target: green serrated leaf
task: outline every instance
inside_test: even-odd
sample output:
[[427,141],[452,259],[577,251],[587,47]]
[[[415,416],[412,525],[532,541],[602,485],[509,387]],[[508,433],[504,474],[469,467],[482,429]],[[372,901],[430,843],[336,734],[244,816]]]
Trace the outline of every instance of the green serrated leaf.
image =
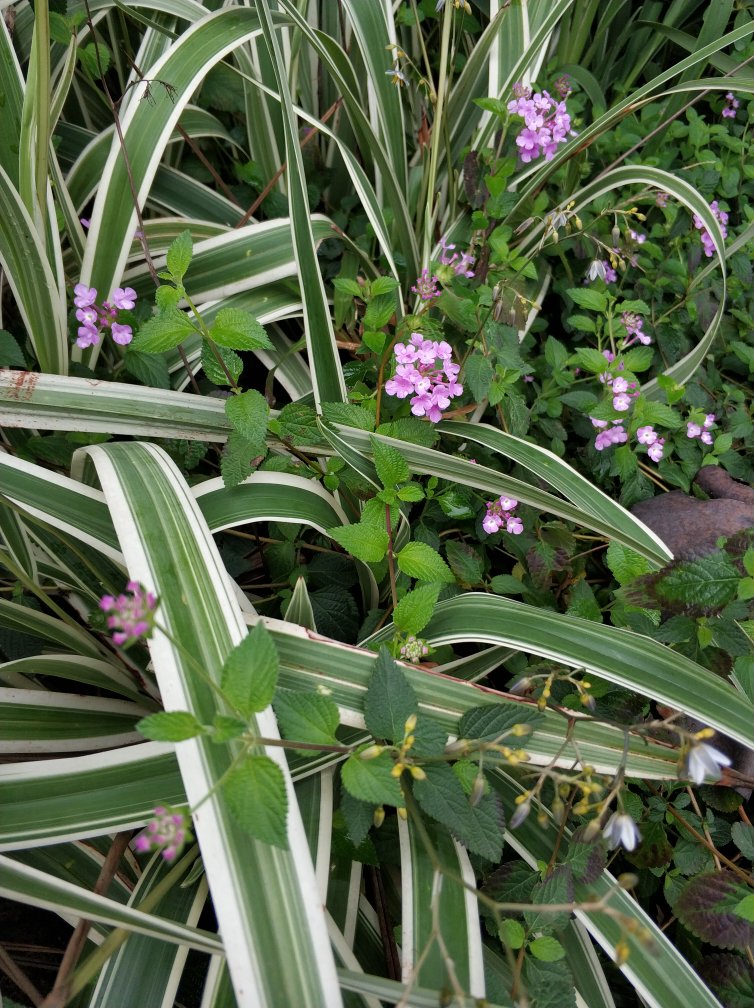
[[389,538],[386,531],[368,522],[361,522],[327,529],[328,535],[341,545],[345,550],[358,560],[369,563],[376,563],[383,559],[386,555],[389,543]]
[[562,864],[555,867],[544,880],[537,883],[532,890],[531,902],[544,905],[542,911],[525,911],[524,916],[530,931],[548,934],[566,927],[571,914],[567,911],[549,911],[546,907],[550,904],[568,904],[574,901],[574,891],[572,871],[569,864]]
[[375,738],[388,741],[395,744],[401,744],[405,734],[405,723],[408,717],[418,712],[418,702],[414,691],[402,670],[392,658],[386,646],[382,645],[367,690],[364,706],[365,725]]
[[754,826],[747,823],[737,822],[732,825],[731,830],[731,838],[733,842],[746,859],[751,862],[754,862]]
[[388,753],[383,753],[373,759],[362,760],[358,752],[346,759],[341,771],[342,782],[347,791],[355,798],[371,805],[386,805],[402,807],[404,802],[399,781],[392,773],[394,763]]
[[279,766],[268,756],[251,756],[244,759],[242,763],[230,771],[222,786],[222,792],[231,813],[242,828],[250,835],[259,840],[284,849],[288,849],[286,825],[287,809],[287,799],[284,776]]
[[600,313],[604,313],[607,308],[607,298],[605,294],[589,288],[576,288],[565,291],[579,307],[584,308]]
[[318,444],[321,437],[317,421],[317,414],[313,407],[303,403],[292,403],[283,407],[274,423],[277,436],[295,446],[307,446]]
[[218,312],[209,330],[209,337],[220,345],[235,350],[252,350],[265,348],[269,349],[273,347],[263,327],[249,312],[235,308],[224,308]]
[[361,286],[353,279],[345,277],[335,277],[333,280],[333,285],[338,292],[351,295],[353,297],[360,298],[364,298],[364,292]]
[[427,624],[431,619],[441,586],[437,584],[425,584],[417,587],[405,595],[398,603],[393,613],[393,620],[396,627],[402,633],[417,635]]
[[264,456],[267,450],[265,445],[251,441],[236,431],[231,431],[223,448],[221,460],[221,473],[226,489],[236,486],[245,480],[256,467],[260,458]]
[[172,278],[176,283],[181,284],[193,257],[193,243],[190,230],[186,229],[174,239],[167,251],[166,264]]
[[544,962],[555,962],[563,959],[565,955],[565,951],[561,943],[556,939],[550,936],[541,936],[530,942],[528,948],[531,954],[536,958]]
[[374,464],[382,484],[387,488],[395,488],[399,483],[403,483],[409,480],[411,475],[408,464],[399,451],[376,438],[370,438],[372,447]]
[[103,73],[107,73],[112,59],[111,49],[103,43],[92,42],[85,46],[81,47],[76,52],[82,68],[92,81],[99,80]]
[[608,547],[606,555],[606,561],[609,568],[621,586],[629,583],[637,577],[650,571],[651,565],[649,561],[633,550],[616,542],[612,541]]
[[524,980],[529,998],[539,1008],[576,1008],[576,993],[573,977],[565,961],[547,962],[528,955],[524,960]]
[[429,448],[433,447],[439,436],[434,425],[416,417],[406,417],[378,425],[377,433],[393,438]]
[[525,588],[521,581],[511,575],[497,575],[491,579],[490,586],[495,593],[503,595],[522,594]]
[[515,725],[529,725],[533,728],[544,716],[533,704],[523,703],[491,703],[472,708],[465,712],[459,724],[458,735],[462,738],[488,742],[508,736]]
[[577,366],[592,373],[598,374],[606,371],[608,364],[606,359],[600,351],[592,348],[581,348],[575,353],[571,359]]
[[131,345],[134,350],[146,353],[160,353],[174,348],[196,332],[188,315],[176,309],[167,309],[144,323],[135,335]]
[[363,319],[364,328],[370,330],[378,330],[389,323],[395,314],[397,305],[395,292],[389,292],[372,297],[367,306]]
[[446,547],[446,554],[449,566],[456,578],[462,585],[472,587],[481,583],[484,571],[484,561],[478,552],[469,544],[463,541],[448,540]]
[[133,344],[126,347],[123,359],[124,370],[147,387],[170,389],[170,375],[166,359],[162,354],[142,353],[133,349]]
[[204,733],[204,727],[192,713],[184,711],[163,711],[148,716],[137,722],[136,729],[147,738],[153,741],[170,742],[178,742],[195,737]]
[[449,583],[455,580],[453,573],[445,562],[436,551],[424,543],[416,542],[410,542],[395,555],[399,569],[410,577],[423,581]]
[[25,369],[27,365],[22,350],[13,336],[5,330],[0,330],[0,368],[20,368]]
[[479,402],[487,398],[492,380],[493,374],[492,364],[487,357],[480,352],[474,352],[465,360],[463,374],[463,382],[469,389],[475,401]]
[[[155,304],[159,313],[165,312],[173,309],[177,309],[179,303],[183,295],[183,289],[169,284],[158,286],[155,293]],[[163,278],[170,278],[168,275]]]
[[355,847],[359,847],[366,837],[374,821],[374,808],[372,804],[361,801],[343,789],[339,807],[345,821],[349,839]]
[[[330,697],[316,693],[302,693],[286,690],[281,690],[276,693],[273,705],[280,727],[281,733],[286,739],[324,746],[339,745],[335,733],[339,724],[339,714],[337,705]],[[311,750],[297,750],[302,754],[312,756]]]
[[505,918],[500,923],[498,930],[498,935],[502,943],[509,948],[516,950],[522,948],[525,940],[525,930],[519,921],[509,918]]
[[373,280],[370,285],[370,293],[373,297],[389,293],[397,289],[398,283],[392,276],[380,276]]
[[722,870],[703,874],[689,880],[673,909],[679,919],[693,934],[712,945],[726,949],[740,949],[751,945],[754,940],[754,924],[737,913],[736,909],[742,901],[751,895],[749,888],[730,871]]
[[264,445],[267,431],[267,423],[269,415],[269,406],[263,395],[256,390],[252,389],[238,395],[232,396],[225,401],[225,411],[226,415],[237,432],[255,444]]
[[414,794],[423,811],[442,824],[462,843],[471,851],[494,862],[500,861],[503,847],[503,814],[499,797],[493,792],[484,795],[476,805],[471,805],[459,780],[447,764],[426,767],[426,777],[422,780],[415,780],[413,787]]
[[233,708],[243,717],[248,718],[254,713],[264,710],[271,702],[276,688],[279,668],[279,659],[273,637],[260,621],[241,642],[233,649],[223,665],[221,677],[221,688]]
[[[235,352],[203,338],[201,356],[201,365],[205,374],[210,381],[219,386],[236,384],[243,369],[243,361]],[[220,362],[224,363],[224,369]],[[228,374],[232,380],[229,380]]]
[[754,894],[751,893],[744,897],[734,908],[735,914],[740,917],[749,922],[754,922]]
[[211,740],[218,744],[222,744],[226,743],[232,739],[240,737],[246,730],[248,726],[245,722],[233,717],[221,714],[217,714],[214,719]]
[[322,403],[321,408],[324,419],[331,423],[342,424],[367,431],[374,431],[375,416],[372,411],[356,404],[336,402],[337,403]]
[[423,500],[425,496],[424,491],[420,485],[413,482],[409,482],[399,489],[397,495],[399,500],[411,503]]
[[650,346],[638,346],[630,349],[622,355],[622,358],[625,368],[631,372],[637,373],[647,370],[652,364],[654,357],[654,349]]

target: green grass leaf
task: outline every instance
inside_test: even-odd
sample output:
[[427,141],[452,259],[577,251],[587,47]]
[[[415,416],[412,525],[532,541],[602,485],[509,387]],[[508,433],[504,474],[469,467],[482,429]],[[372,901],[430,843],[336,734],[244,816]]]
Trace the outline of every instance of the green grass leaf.
[[262,711],[271,703],[277,684],[279,665],[277,650],[274,641],[262,622],[256,624],[249,634],[231,652],[224,664],[221,677],[221,688],[232,705],[240,715],[247,718],[253,713]]
[[287,799],[283,775],[279,766],[267,756],[252,756],[247,758],[238,766],[231,770],[222,787],[222,792],[232,814],[241,827],[254,838],[283,849],[288,850],[286,827]]
[[364,715],[367,728],[376,739],[383,739],[395,744],[400,744],[405,734],[405,724],[408,717],[418,712],[418,703],[416,695],[401,669],[392,658],[387,648],[383,645],[380,650],[373,674],[370,680],[364,706]]
[[400,570],[408,576],[422,581],[448,583],[453,582],[455,578],[451,570],[438,553],[425,543],[415,542],[410,542],[395,555]]
[[165,711],[150,715],[140,720],[136,725],[137,730],[149,740],[164,742],[177,742],[192,738],[204,733],[204,728],[194,715],[186,711]]

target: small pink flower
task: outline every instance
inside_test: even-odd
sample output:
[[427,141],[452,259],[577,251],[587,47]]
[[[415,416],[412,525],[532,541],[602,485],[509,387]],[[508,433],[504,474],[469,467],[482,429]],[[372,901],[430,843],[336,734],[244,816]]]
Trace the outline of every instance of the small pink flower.
[[628,383],[624,377],[618,377],[613,380],[612,385],[612,390],[615,394],[626,392],[628,389]]
[[117,344],[122,345],[127,345],[133,340],[133,334],[131,326],[124,324],[113,322],[111,326],[111,333],[113,341]]
[[154,816],[147,825],[144,831],[137,836],[133,842],[134,849],[139,853],[160,850],[164,859],[169,862],[173,862],[186,844],[193,838],[190,829],[191,821],[190,816],[187,811],[171,807],[158,806],[154,810]]
[[705,444],[709,446],[713,444],[713,438],[711,433],[707,430],[703,430],[700,435],[700,440]]
[[651,425],[639,427],[636,433],[637,439],[641,444],[650,445],[654,444],[658,440],[658,436]]
[[136,293],[131,287],[124,288],[117,288],[113,293],[111,297],[111,302],[117,309],[126,310],[133,309],[135,305]]
[[664,439],[657,439],[654,443],[650,444],[647,451],[648,456],[656,463],[660,461],[663,457],[664,451],[664,446],[665,442]]
[[523,525],[521,519],[517,516],[511,516],[506,521],[506,531],[510,534],[517,535],[523,533]]
[[79,308],[87,308],[95,304],[97,296],[97,292],[95,288],[90,288],[80,283],[74,286],[74,305]]
[[687,424],[687,438],[696,438],[700,436],[702,429],[698,424],[689,421]]
[[146,591],[138,582],[129,581],[126,586],[126,591],[130,594],[122,594],[116,597],[105,595],[100,600],[99,606],[107,615],[107,627],[114,631],[112,635],[113,641],[117,646],[128,645],[151,634],[154,622],[154,614],[157,604],[157,597],[152,593]]
[[625,393],[621,393],[613,397],[613,406],[617,411],[622,412],[628,410],[631,404],[631,399],[629,395]]
[[77,333],[76,345],[82,348],[88,348],[89,346],[96,345],[99,341],[99,333],[95,326],[85,324],[78,328]]

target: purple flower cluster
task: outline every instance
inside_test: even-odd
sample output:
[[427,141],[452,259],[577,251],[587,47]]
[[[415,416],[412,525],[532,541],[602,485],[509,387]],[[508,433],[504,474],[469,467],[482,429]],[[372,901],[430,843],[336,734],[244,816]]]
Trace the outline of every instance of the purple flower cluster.
[[652,340],[650,336],[643,332],[643,321],[642,317],[634,313],[625,311],[621,315],[621,321],[626,329],[629,339],[625,341],[622,346],[623,351],[638,341],[643,345],[647,345],[651,344]]
[[[694,213],[693,218],[694,227],[701,231],[701,239],[705,254],[709,259],[714,255],[714,244],[712,238],[700,217]],[[727,230],[728,214],[720,209],[716,200],[710,204],[710,208],[720,224],[723,238],[727,238]]]
[[517,500],[506,496],[502,496],[495,500],[486,503],[486,513],[482,522],[483,530],[489,534],[497,533],[503,529],[510,534],[517,535],[523,532],[523,524],[520,518],[512,513],[518,505]]
[[406,660],[415,664],[420,663],[423,657],[425,657],[431,652],[425,640],[418,638],[414,635],[409,635],[400,649],[400,656]]
[[134,309],[136,293],[132,288],[117,288],[102,306],[96,305],[97,293],[96,288],[90,288],[80,283],[74,287],[74,304],[76,308],[76,318],[81,323],[76,341],[77,346],[84,348],[98,344],[102,328],[109,328],[114,342],[120,345],[128,345],[133,337],[131,325],[117,323],[118,311]]
[[173,862],[181,851],[186,842],[192,839],[190,828],[190,818],[186,812],[170,807],[159,806],[154,809],[154,817],[147,825],[144,831],[135,838],[133,845],[135,850],[142,853],[149,852],[153,850],[160,850],[164,859],[169,862]]
[[467,251],[462,253],[455,252],[455,244],[448,244],[444,237],[440,241],[441,251],[437,261],[442,265],[452,267],[453,273],[457,276],[463,276],[470,278],[474,276],[474,272],[473,267],[476,259]]
[[553,158],[559,144],[567,142],[568,135],[573,134],[570,117],[567,112],[565,100],[555,101],[547,91],[533,93],[529,86],[518,83],[513,88],[514,98],[507,106],[508,112],[524,119],[525,126],[516,139],[521,159],[524,163],[528,163],[542,155],[549,161]]
[[700,439],[705,445],[712,445],[713,439],[710,429],[714,426],[716,418],[715,414],[707,414],[701,425],[692,421],[687,421],[687,437],[691,439]]
[[385,383],[385,392],[402,400],[411,394],[411,412],[417,416],[426,416],[434,424],[442,419],[442,411],[448,407],[452,398],[462,394],[463,386],[456,381],[461,366],[452,363],[452,349],[447,342],[427,340],[419,333],[412,333],[408,345],[397,344],[394,351],[397,364],[395,376]]
[[131,594],[122,594],[116,597],[105,595],[100,600],[99,606],[108,615],[107,622],[108,629],[115,630],[112,636],[114,643],[118,646],[129,644],[150,635],[154,624],[154,611],[157,605],[157,598],[153,593],[145,591],[142,585],[135,581],[128,581],[125,590]]
[[595,450],[601,451],[614,444],[619,444],[627,441],[627,434],[623,426],[623,422],[619,420],[614,420],[611,425],[606,421],[590,418],[593,426],[599,429],[595,439]]
[[737,100],[732,92],[727,92],[725,98],[727,105],[722,111],[721,115],[725,118],[735,118],[737,113],[736,110],[740,107],[740,102]]
[[651,424],[637,429],[636,436],[639,443],[647,446],[647,454],[654,462],[658,462],[663,458],[665,439],[659,437]]
[[416,284],[411,287],[411,291],[422,299],[421,300],[426,302],[431,300],[440,296],[441,292],[438,286],[438,276],[430,275],[429,270],[425,268],[417,279]]

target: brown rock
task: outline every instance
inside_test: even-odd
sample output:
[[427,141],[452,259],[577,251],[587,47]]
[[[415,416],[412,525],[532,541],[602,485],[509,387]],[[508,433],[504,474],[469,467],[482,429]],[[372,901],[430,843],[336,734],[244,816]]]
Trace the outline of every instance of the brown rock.
[[749,528],[754,528],[754,489],[733,479],[721,469],[711,466],[702,468],[695,479],[696,484],[713,499],[703,501],[679,491],[664,493],[636,504],[630,511],[659,536],[676,557],[700,555],[712,551],[718,538],[731,535]]

